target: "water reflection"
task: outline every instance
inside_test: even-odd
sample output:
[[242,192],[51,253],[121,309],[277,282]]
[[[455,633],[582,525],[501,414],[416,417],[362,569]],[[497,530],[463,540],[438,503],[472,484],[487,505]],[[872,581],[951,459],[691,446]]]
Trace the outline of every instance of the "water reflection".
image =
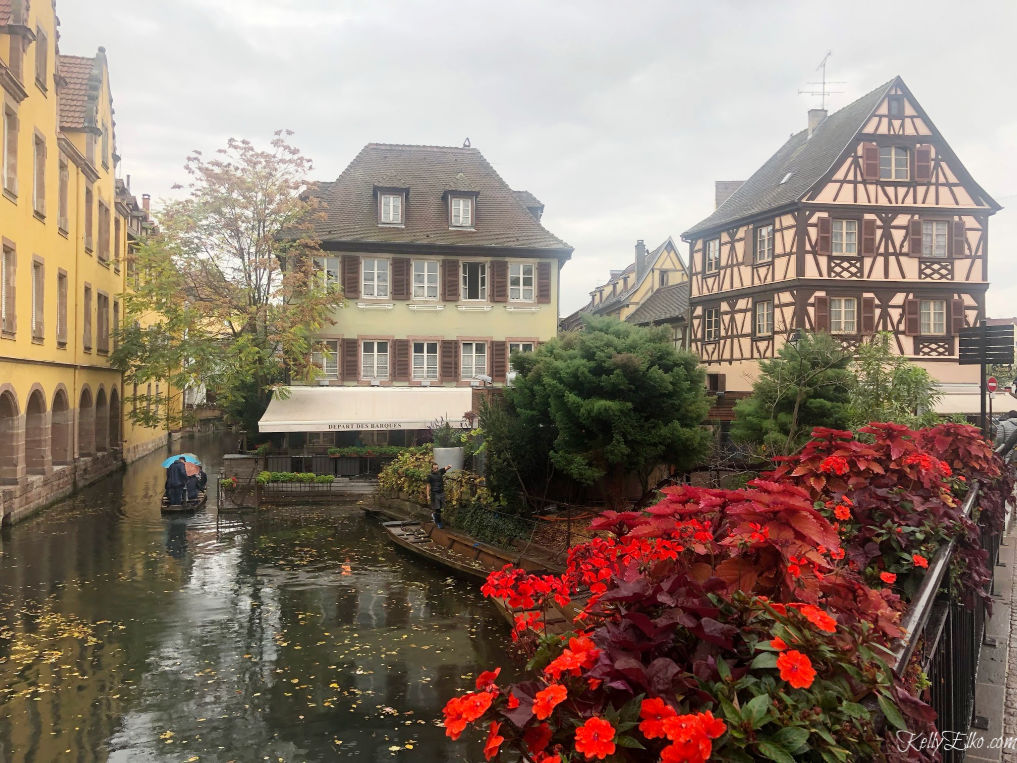
[[[97,760],[384,760],[422,758],[432,761],[480,760],[479,747],[448,742],[434,722],[444,701],[466,685],[467,677],[502,661],[506,629],[472,585],[410,558],[388,545],[379,527],[353,506],[276,515],[253,531],[216,529],[214,505],[190,518],[162,518],[157,507],[163,478],[160,452],[5,534],[0,547],[0,761]],[[213,468],[218,469],[218,443],[207,439],[185,443]]]

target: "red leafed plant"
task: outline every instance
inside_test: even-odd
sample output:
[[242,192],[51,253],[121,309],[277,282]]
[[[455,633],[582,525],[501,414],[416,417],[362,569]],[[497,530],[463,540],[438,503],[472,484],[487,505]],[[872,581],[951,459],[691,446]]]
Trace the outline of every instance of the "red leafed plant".
[[[531,679],[499,687],[496,672],[482,673],[474,692],[451,699],[445,709],[446,732],[456,739],[470,723],[483,722],[488,734],[484,757],[492,761],[505,751],[525,761],[705,761],[715,754],[726,760],[844,759],[847,754],[875,759],[907,758],[884,740],[871,706],[877,703],[890,728],[929,731],[935,714],[896,679],[887,664],[907,595],[942,542],[955,537],[963,548],[974,525],[959,515],[964,482],[953,470],[969,469],[1001,497],[1008,484],[997,460],[967,428],[952,425],[915,433],[895,425],[872,424],[858,438],[847,432],[821,429],[800,453],[784,460],[772,474],[737,491],[668,487],[659,503],[644,512],[605,512],[593,525],[604,534],[571,550],[567,570],[560,576],[533,576],[510,566],[491,574],[482,591],[517,612],[513,637],[530,656]],[[574,615],[573,631],[549,634],[547,613],[551,608]],[[980,558],[972,550],[965,562],[978,580]]]

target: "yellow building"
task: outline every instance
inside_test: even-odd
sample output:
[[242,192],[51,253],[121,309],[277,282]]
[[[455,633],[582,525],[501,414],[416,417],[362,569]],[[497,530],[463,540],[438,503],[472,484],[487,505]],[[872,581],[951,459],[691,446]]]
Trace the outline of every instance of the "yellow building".
[[471,408],[471,389],[507,383],[510,352],[531,350],[557,334],[560,268],[570,257],[573,249],[545,229],[540,222],[544,206],[529,192],[512,190],[477,149],[369,143],[335,181],[317,185],[323,213],[316,230],[323,252],[317,263],[327,281],[342,287],[346,300],[322,335],[327,350],[320,359],[322,375],[315,387],[293,388],[288,398],[274,398],[260,425],[262,432],[310,432],[314,443],[327,446],[342,431],[425,429],[438,414],[456,420]]
[[116,468],[122,461],[123,440],[121,375],[109,367],[113,330],[121,315],[127,220],[116,208],[114,119],[106,55],[101,47],[94,57],[60,56],[54,3],[0,2],[0,87],[3,91],[0,232],[3,250],[0,259],[0,517],[7,523]]

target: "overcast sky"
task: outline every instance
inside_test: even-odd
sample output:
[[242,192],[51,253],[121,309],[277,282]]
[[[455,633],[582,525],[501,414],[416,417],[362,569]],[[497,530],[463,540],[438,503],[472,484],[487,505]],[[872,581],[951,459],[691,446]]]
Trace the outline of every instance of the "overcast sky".
[[815,67],[830,49],[831,111],[900,74],[975,179],[1005,208],[991,220],[989,316],[1017,316],[1017,66],[1014,62],[1015,2],[747,2],[655,0],[651,2],[524,0],[454,4],[432,0],[57,0],[61,52],[88,56],[105,45],[111,69],[121,175],[130,173],[134,193],[150,192],[157,204],[183,176],[182,163],[191,149],[214,150],[232,136],[266,144],[276,128],[293,129],[295,144],[314,160],[316,179],[334,179],[368,141],[460,146],[467,135],[513,188],[529,190],[545,203],[544,225],[576,249],[563,271],[561,312],[565,315],[587,302],[589,291],[631,260],[637,238],[651,247],[680,234],[711,212],[716,179],[745,179],[806,122],[806,113],[819,99],[797,93],[819,77]]

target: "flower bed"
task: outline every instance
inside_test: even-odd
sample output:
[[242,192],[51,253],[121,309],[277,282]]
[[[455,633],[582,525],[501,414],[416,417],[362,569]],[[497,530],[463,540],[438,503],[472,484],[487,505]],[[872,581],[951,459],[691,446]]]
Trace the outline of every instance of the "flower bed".
[[[716,754],[723,760],[792,760],[914,759],[883,738],[895,730],[930,731],[934,713],[917,695],[923,686],[919,670],[905,684],[889,667],[902,613],[938,546],[953,539],[958,550],[951,584],[957,596],[973,605],[984,593],[985,555],[977,544],[977,527],[959,510],[968,479],[978,478],[987,489],[977,519],[1001,530],[1003,499],[1013,484],[975,429],[953,424],[915,432],[893,425],[873,424],[858,434],[821,429],[800,453],[783,460],[775,471],[737,491],[679,487],[665,489],[663,499],[645,512],[605,512],[594,526],[607,534],[571,550],[567,571],[561,576],[533,576],[510,566],[490,576],[482,591],[519,611],[512,637],[530,661],[530,680],[498,687],[497,670],[481,674],[473,691],[450,700],[445,709],[446,734],[456,739],[470,723],[484,722],[487,729],[486,759],[496,759],[503,748],[536,763],[590,760],[703,761]],[[572,601],[583,606],[570,634],[547,635],[541,613],[552,604],[563,607]]]

